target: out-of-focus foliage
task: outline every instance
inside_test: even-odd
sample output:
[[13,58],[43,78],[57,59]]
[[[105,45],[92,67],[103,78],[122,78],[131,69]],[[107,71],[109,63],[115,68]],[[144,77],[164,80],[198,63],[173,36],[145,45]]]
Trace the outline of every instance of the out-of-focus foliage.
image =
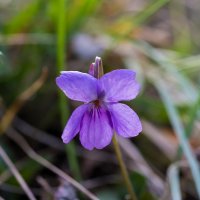
[[[143,133],[131,140],[129,144],[120,143],[123,150],[125,160],[129,170],[138,198],[143,200],[158,199],[200,199],[199,177],[200,115],[200,57],[199,53],[200,45],[200,22],[200,5],[194,0],[181,1],[177,0],[138,0],[134,1],[128,0],[123,1],[117,0],[65,0],[65,19],[63,23],[65,35],[64,46],[66,50],[64,57],[66,56],[64,69],[71,70],[87,71],[95,56],[102,56],[105,72],[120,68],[126,68],[136,70],[138,79],[141,84],[141,92],[137,98],[128,104],[138,113],[143,122]],[[23,136],[36,152],[64,171],[69,173],[69,165],[65,150],[60,138],[61,132],[59,106],[55,79],[58,69],[56,56],[58,51],[57,46],[58,15],[60,7],[57,0],[31,0],[27,1],[23,0],[14,1],[4,0],[0,2],[0,118],[15,101],[39,76],[43,67],[48,67],[48,79],[39,91],[31,96],[16,115],[23,121],[21,125],[16,119],[9,125]],[[121,183],[119,172],[111,146],[101,151],[86,152],[79,144],[77,139],[76,146],[82,177],[81,184],[96,193],[100,199],[125,199],[126,190]],[[10,139],[7,135],[9,129],[0,135],[0,144],[7,153],[38,199],[53,199],[55,192],[62,185],[59,177],[41,165],[30,159],[26,152],[21,151],[20,145]],[[0,158],[0,197],[10,200],[26,198],[17,181],[16,182],[4,162]],[[77,106],[75,102],[69,101],[68,106],[70,112]],[[77,192],[81,200],[83,196]],[[169,184],[169,188],[164,186]]]

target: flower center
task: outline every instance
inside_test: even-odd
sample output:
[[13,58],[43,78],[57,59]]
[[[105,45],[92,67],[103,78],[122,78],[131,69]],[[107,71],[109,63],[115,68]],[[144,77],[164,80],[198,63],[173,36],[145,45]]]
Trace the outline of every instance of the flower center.
[[95,107],[99,107],[100,105],[100,101],[97,99],[98,100],[94,100],[93,102],[95,106]]

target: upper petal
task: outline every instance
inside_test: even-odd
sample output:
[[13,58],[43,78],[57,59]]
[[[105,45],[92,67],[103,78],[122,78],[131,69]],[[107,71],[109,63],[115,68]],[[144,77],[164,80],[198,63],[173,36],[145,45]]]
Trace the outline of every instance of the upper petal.
[[113,123],[113,127],[117,134],[118,134],[124,137],[132,137],[136,136],[142,131],[142,127],[141,122],[139,118],[135,112],[128,106],[124,104],[118,103],[112,103],[114,104],[109,104],[107,105],[109,112],[110,110],[111,118]]
[[97,79],[90,75],[86,73],[82,73],[77,71],[63,71],[60,76],[56,78],[56,82],[60,89],[71,99],[84,102],[89,102],[93,100],[97,99]]
[[139,92],[140,88],[140,87],[139,83],[138,83],[135,78],[136,74],[134,71],[131,70],[121,69],[119,70],[115,70],[110,72],[106,74],[102,77],[100,78],[99,83],[100,92],[103,93],[104,93],[104,101],[111,102],[115,102],[125,100],[130,100],[136,97]]
[[96,107],[92,104],[91,110],[86,112],[84,115],[80,131],[80,139],[81,143],[86,149],[91,150],[94,148],[101,149],[108,145],[111,141],[113,135],[112,124],[109,113],[105,108],[101,107]]
[[80,130],[80,127],[82,119],[84,114],[88,109],[89,105],[87,104],[83,104],[85,105],[82,105],[75,109],[67,123],[65,127],[62,135],[62,139],[64,143],[69,143],[76,135]]

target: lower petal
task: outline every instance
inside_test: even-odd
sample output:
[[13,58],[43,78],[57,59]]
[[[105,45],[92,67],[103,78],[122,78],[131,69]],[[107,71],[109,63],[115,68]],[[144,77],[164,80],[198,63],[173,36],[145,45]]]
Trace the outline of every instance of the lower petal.
[[85,105],[82,105],[75,109],[67,123],[65,127],[62,135],[62,139],[64,143],[69,143],[77,134],[80,130],[80,125],[84,114],[87,110],[89,106],[88,104],[83,104]]
[[113,123],[113,127],[117,134],[118,134],[124,137],[132,137],[136,136],[142,131],[142,127],[141,122],[139,118],[135,112],[128,106],[124,104],[119,103],[116,103],[112,104],[108,104],[108,110],[110,111],[111,117]]
[[91,150],[94,148],[101,149],[108,145],[111,142],[113,134],[112,125],[109,112],[106,109],[102,107],[96,107],[93,105],[90,111],[86,112],[84,115],[82,122],[80,133],[80,139],[81,143],[86,149]]

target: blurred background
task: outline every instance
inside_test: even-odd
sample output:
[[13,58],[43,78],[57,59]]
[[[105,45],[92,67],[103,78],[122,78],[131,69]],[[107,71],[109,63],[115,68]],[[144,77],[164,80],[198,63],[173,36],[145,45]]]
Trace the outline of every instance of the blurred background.
[[[66,173],[78,180],[80,184],[94,193],[102,200],[113,200],[128,199],[126,190],[122,182],[112,145],[102,150],[86,151],[80,144],[77,137],[70,145],[63,145],[60,137],[64,126],[72,111],[78,106],[78,102],[70,101],[59,92],[55,82],[55,78],[61,70],[75,70],[86,72],[97,55],[102,57],[105,72],[121,68],[134,69],[137,73],[137,79],[141,83],[142,89],[138,97],[128,103],[140,116],[143,126],[143,131],[138,137],[128,140],[120,139],[120,144],[126,164],[130,173],[130,177],[139,200],[175,200],[184,199],[195,200],[200,199],[200,174],[199,170],[200,150],[200,57],[199,53],[200,45],[200,5],[198,0],[108,0],[16,0],[0,0],[0,149],[0,199],[13,200],[29,199],[15,177],[17,171],[32,192],[36,199],[48,200],[53,199],[61,200],[89,199],[67,182],[66,178],[63,179],[62,172]],[[55,170],[55,166],[60,169],[59,173]]]

